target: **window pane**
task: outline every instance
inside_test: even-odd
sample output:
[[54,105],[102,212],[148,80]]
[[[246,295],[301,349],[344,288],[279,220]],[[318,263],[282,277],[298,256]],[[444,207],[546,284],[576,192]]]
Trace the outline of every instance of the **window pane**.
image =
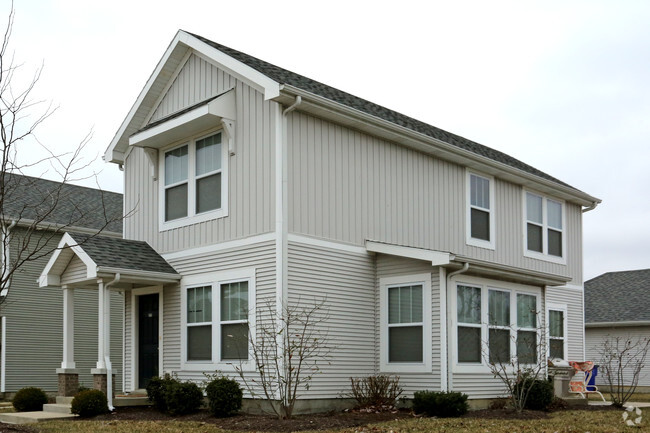
[[549,310],[549,335],[552,337],[564,337],[564,311]]
[[551,340],[550,341],[550,352],[549,354],[551,358],[556,358],[565,359],[564,352],[564,340],[553,339]]
[[389,324],[402,323],[417,323],[422,322],[422,285],[415,286],[389,287]]
[[481,362],[481,328],[467,327],[458,326],[458,362]]
[[168,185],[186,180],[188,175],[188,145],[183,146],[165,153],[165,185]]
[[562,257],[562,233],[548,228],[548,254],[560,257]]
[[529,193],[526,194],[527,206],[527,220],[538,223],[538,224],[542,224],[543,220],[542,205],[542,197]]
[[484,178],[474,175],[470,175],[471,201],[471,205],[480,207],[486,209],[490,209],[489,184],[489,179]]
[[221,208],[221,172],[213,175],[201,178],[196,180],[196,214]]
[[165,221],[169,221],[187,216],[187,202],[188,200],[187,183],[173,187],[165,189]]
[[510,330],[494,329],[489,329],[489,362],[497,364],[499,363],[506,364],[510,362]]
[[542,253],[542,227],[534,224],[528,223],[527,226],[527,249],[531,251],[536,251]]
[[536,297],[532,295],[521,294],[517,294],[517,323],[518,327],[531,328],[537,328],[536,316],[537,314]]
[[562,230],[562,204],[551,200],[547,200],[548,226],[557,229]]
[[187,358],[189,360],[212,360],[211,352],[212,354],[211,337],[211,325],[205,326],[193,326],[187,328],[188,336],[187,351],[188,349]]
[[233,324],[221,325],[221,360],[244,359],[248,359],[248,324],[244,323],[240,324]]
[[221,169],[221,134],[217,134],[197,141],[196,144],[196,175],[198,176],[217,170]]
[[458,286],[457,295],[457,318],[458,322],[467,323],[479,324],[481,320],[481,288],[462,286]]
[[489,290],[489,315],[488,320],[491,325],[502,326],[510,326],[510,293],[502,291]]
[[520,363],[533,364],[537,362],[537,335],[535,331],[517,331],[517,354]]
[[221,321],[243,320],[247,320],[248,316],[248,282],[245,281],[226,284],[221,284]]
[[490,217],[489,212],[483,211],[478,209],[472,208],[471,211],[471,237],[476,239],[480,239],[488,241],[490,240],[490,232],[489,234],[490,223],[489,219]]
[[422,326],[410,326],[408,327],[393,327],[389,328],[389,362],[423,362],[423,339]]
[[212,310],[211,291],[211,287],[209,286],[203,287],[191,288],[187,290],[187,294],[188,302],[187,301],[188,316],[187,323],[193,323],[210,322],[212,319],[211,308]]

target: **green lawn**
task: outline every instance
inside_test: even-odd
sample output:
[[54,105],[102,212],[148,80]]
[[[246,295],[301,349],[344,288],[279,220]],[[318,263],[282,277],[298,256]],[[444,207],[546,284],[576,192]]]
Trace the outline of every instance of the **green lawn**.
[[[584,432],[597,433],[607,433],[628,430],[621,417],[623,411],[583,411],[578,410],[552,413],[547,419],[535,420],[502,420],[467,418],[443,419],[417,418],[383,423],[370,426],[328,431],[323,433],[418,433],[441,432],[456,433],[460,432],[501,433],[535,432],[548,433],[580,433]],[[213,425],[196,422],[158,421],[135,422],[131,421],[57,421],[39,424],[38,428],[45,433],[67,433],[98,432],[123,433],[130,432],[155,433],[178,432],[188,433],[211,432],[225,432]],[[641,426],[644,430],[650,428],[650,409],[648,409],[648,420],[643,421]]]

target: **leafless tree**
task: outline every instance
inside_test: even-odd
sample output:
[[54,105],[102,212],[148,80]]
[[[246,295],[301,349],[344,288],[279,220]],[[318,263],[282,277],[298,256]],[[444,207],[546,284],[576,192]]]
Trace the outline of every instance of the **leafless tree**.
[[256,335],[249,335],[250,352],[256,371],[251,379],[240,365],[235,367],[250,394],[254,397],[260,397],[268,402],[273,412],[280,419],[288,419],[292,417],[297,398],[303,390],[308,390],[313,377],[321,371],[321,365],[328,363],[332,348],[329,344],[326,322],[329,317],[325,299],[305,303],[301,300],[284,307],[279,312],[272,303],[267,303],[265,308],[258,309],[256,316]]
[[609,387],[613,405],[621,407],[629,400],[636,390],[650,347],[650,337],[615,336],[607,335],[602,341],[598,348],[600,359],[599,363],[600,375],[605,381]]
[[[33,262],[49,255],[57,246],[57,241],[62,233],[82,227],[92,228],[94,235],[118,223],[122,218],[121,205],[116,209],[108,204],[102,191],[100,200],[89,203],[69,183],[89,178],[83,174],[91,163],[84,161],[82,154],[91,137],[89,133],[72,152],[59,152],[42,143],[35,134],[37,128],[57,110],[46,102],[34,100],[34,91],[40,79],[42,66],[31,73],[25,71],[25,66],[16,62],[14,54],[9,50],[15,15],[12,3],[0,47],[0,248],[0,304],[5,301],[13,277],[27,262]],[[27,172],[42,175],[45,171],[56,174],[56,181],[45,181],[36,177],[25,176]]]

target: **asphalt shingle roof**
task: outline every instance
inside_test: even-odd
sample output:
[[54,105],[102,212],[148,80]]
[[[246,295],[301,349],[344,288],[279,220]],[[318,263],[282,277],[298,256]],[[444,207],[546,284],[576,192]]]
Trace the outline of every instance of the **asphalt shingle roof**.
[[323,97],[341,104],[428,136],[501,163],[578,191],[577,189],[535,168],[504,153],[425,123],[379,105],[298,74],[279,67],[249,55],[217,43],[198,35],[188,32],[205,43],[247,65],[281,84],[287,84]]
[[163,273],[172,274],[177,274],[173,267],[166,262],[150,245],[143,241],[139,241],[115,238],[98,235],[99,236],[91,236],[82,234],[70,233],[72,237],[99,267],[107,267],[121,269]]
[[609,272],[585,282],[585,323],[643,321],[650,321],[650,269],[629,271]]
[[123,201],[122,194],[58,182],[27,176],[5,173],[4,191],[0,191],[2,195],[2,217],[6,220],[41,220],[45,223],[65,226],[80,227],[96,230],[104,229],[111,232],[122,233],[122,227]]

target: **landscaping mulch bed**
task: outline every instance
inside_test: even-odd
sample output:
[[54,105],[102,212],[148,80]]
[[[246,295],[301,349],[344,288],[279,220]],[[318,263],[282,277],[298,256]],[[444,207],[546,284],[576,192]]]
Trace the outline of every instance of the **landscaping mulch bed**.
[[242,414],[227,418],[217,418],[212,416],[205,409],[193,414],[173,417],[163,414],[150,407],[131,407],[129,408],[117,408],[113,413],[91,418],[95,420],[112,420],[146,421],[169,420],[202,422],[228,430],[274,432],[288,432],[310,430],[323,430],[355,427],[387,421],[413,417],[410,411],[403,411],[370,413],[354,411],[306,415],[299,415],[290,420],[279,420],[272,416]]
[[0,433],[36,433],[36,430],[29,426],[8,424],[0,423]]

